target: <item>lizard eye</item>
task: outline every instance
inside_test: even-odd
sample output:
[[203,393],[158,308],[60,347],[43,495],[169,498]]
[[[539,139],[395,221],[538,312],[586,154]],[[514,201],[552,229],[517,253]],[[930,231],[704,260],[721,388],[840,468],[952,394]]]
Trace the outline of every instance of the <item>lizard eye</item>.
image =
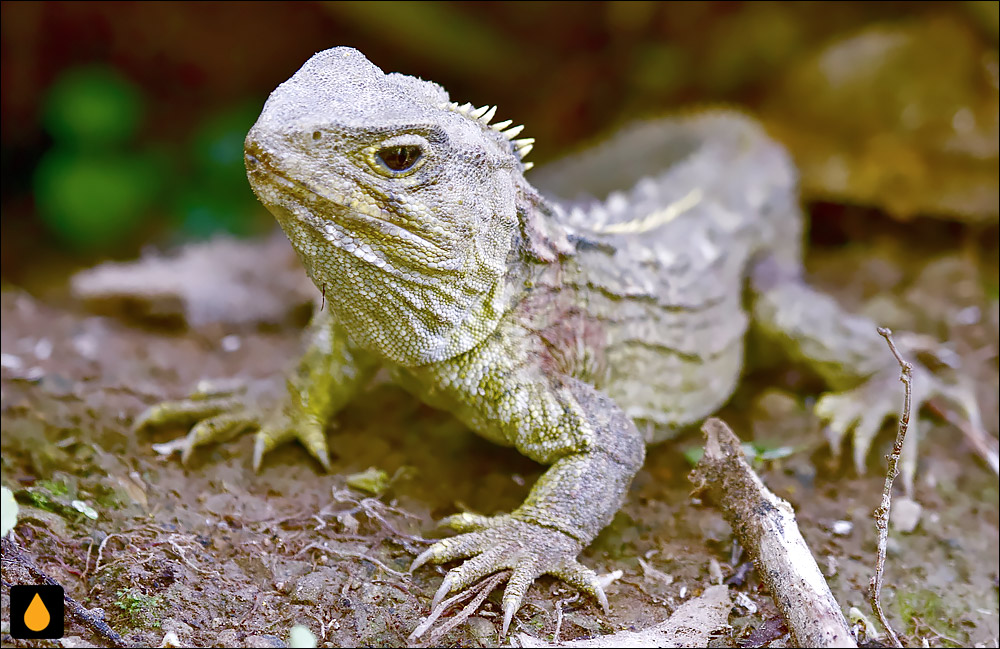
[[398,173],[407,171],[414,167],[423,155],[422,147],[415,145],[398,145],[381,148],[376,154],[376,160],[390,171]]

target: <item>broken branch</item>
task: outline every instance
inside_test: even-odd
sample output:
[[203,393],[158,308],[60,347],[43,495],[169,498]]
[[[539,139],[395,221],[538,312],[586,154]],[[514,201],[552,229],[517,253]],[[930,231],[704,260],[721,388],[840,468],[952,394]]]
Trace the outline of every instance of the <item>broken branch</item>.
[[857,647],[847,623],[796,524],[793,510],[789,503],[773,494],[747,464],[738,438],[723,421],[711,417],[701,426],[706,438],[705,454],[690,475],[698,491],[706,491],[722,512],[740,543],[752,556],[759,574],[768,587],[777,606],[786,621],[794,643],[800,646],[825,647]]

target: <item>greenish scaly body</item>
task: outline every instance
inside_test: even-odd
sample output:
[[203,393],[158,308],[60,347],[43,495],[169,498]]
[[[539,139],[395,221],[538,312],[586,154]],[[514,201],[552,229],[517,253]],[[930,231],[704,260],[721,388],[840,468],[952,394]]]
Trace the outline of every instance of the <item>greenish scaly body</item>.
[[[750,327],[820,374],[839,392],[822,396],[816,409],[838,439],[853,429],[856,461],[862,467],[871,439],[895,407],[895,365],[870,321],[846,312],[801,281],[802,218],[797,204],[795,171],[787,155],[750,119],[729,111],[712,111],[639,124],[588,152],[534,174],[544,196],[523,176],[532,142],[507,122],[491,125],[495,110],[455,104],[441,86],[401,74],[385,74],[354,49],[337,48],[318,53],[273,92],[246,140],[247,175],[256,194],[276,217],[329,306],[315,315],[298,369],[288,379],[288,398],[269,413],[231,395],[199,394],[196,398],[152,407],[137,426],[183,421],[194,423],[184,451],[256,426],[255,467],[265,452],[288,439],[299,439],[328,468],[325,425],[381,365],[422,400],[453,413],[477,433],[549,466],[522,506],[510,514],[491,517],[461,514],[446,521],[462,534],[434,543],[413,565],[468,558],[445,578],[435,600],[506,567],[513,571],[504,595],[504,633],[534,578],[550,573],[608,603],[595,574],[575,557],[616,513],[644,456],[644,446],[710,414],[730,397],[743,367],[743,342]],[[915,402],[952,390],[925,374]]]

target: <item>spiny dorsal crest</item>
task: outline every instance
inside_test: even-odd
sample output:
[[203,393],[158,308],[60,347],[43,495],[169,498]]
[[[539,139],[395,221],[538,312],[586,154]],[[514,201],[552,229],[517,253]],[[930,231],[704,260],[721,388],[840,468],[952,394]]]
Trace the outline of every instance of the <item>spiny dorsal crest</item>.
[[[498,132],[511,142],[515,152],[522,161],[532,150],[535,139],[531,138],[514,139],[520,134],[524,127],[523,124],[511,127],[512,119],[490,124],[497,110],[496,106],[484,106],[477,108],[470,103],[460,105],[455,102],[447,102],[442,108],[453,111],[478,122],[482,125]],[[523,162],[525,171],[532,168],[535,163],[529,162]]]

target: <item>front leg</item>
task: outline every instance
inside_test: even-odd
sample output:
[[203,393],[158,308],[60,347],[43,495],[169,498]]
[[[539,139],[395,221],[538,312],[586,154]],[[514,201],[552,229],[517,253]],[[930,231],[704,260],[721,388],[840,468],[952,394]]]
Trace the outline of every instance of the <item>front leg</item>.
[[202,382],[193,394],[185,399],[160,403],[149,408],[137,418],[134,427],[138,431],[169,426],[193,426],[186,437],[160,446],[165,450],[180,450],[185,462],[197,447],[226,440],[241,433],[257,429],[252,466],[258,471],[264,454],[286,441],[298,439],[326,470],[330,469],[326,438],[326,427],[330,420],[371,377],[378,363],[368,354],[358,349],[327,311],[318,310],[305,333],[305,350],[293,370],[284,375],[284,386],[266,382],[222,387],[213,382]]
[[532,581],[548,573],[595,597],[606,610],[608,601],[594,571],[577,562],[577,555],[609,523],[621,505],[628,487],[644,458],[644,442],[635,425],[613,401],[589,385],[566,376],[548,377],[541,372],[492,370],[477,384],[490,386],[498,375],[506,379],[502,387],[474,394],[497,394],[496,400],[487,398],[469,408],[458,407],[455,412],[481,432],[491,424],[525,455],[550,467],[534,486],[525,502],[510,514],[488,517],[465,513],[450,517],[443,522],[463,534],[436,543],[415,559],[411,571],[425,564],[472,558],[448,573],[435,596],[435,605],[450,592],[466,588],[485,576],[507,568],[513,571],[503,597],[504,617],[502,631],[504,636]]
[[[867,318],[846,312],[829,296],[819,292],[804,283],[796,269],[790,269],[771,257],[760,262],[752,269],[751,282],[753,318],[758,329],[780,344],[791,357],[812,367],[835,391],[824,394],[816,403],[815,412],[829,426],[831,449],[836,453],[844,436],[853,430],[855,467],[863,474],[870,445],[885,419],[898,416],[902,401],[898,366],[873,322]],[[930,399],[941,396],[956,405],[969,422],[980,421],[973,393],[951,380],[943,379],[915,361],[917,351],[935,352],[937,345],[928,345],[919,336],[903,333],[896,338],[901,350],[914,365],[912,402],[914,416],[903,454],[903,475],[907,491],[911,492],[917,457],[916,448],[920,435],[919,408]]]

